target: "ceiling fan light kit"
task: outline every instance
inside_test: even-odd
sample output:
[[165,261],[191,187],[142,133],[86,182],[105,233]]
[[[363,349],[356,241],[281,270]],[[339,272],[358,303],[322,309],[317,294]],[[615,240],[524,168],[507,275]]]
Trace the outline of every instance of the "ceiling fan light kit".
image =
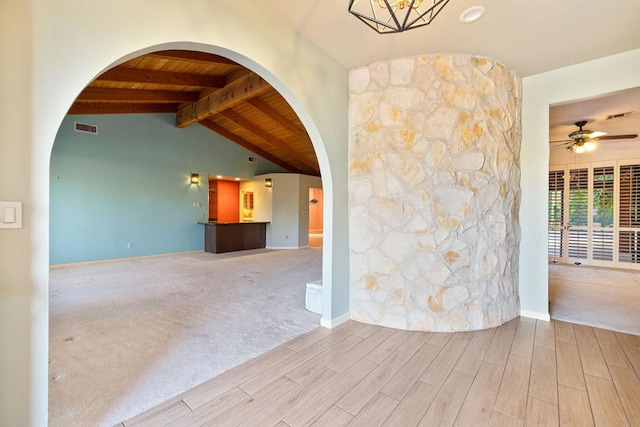
[[377,32],[381,34],[396,33],[430,24],[446,5],[450,0],[350,0],[349,3],[348,11]]
[[568,151],[580,154],[590,151],[593,151],[596,147],[596,146],[593,142],[583,141],[581,142],[577,142],[573,144],[572,144],[566,148]]

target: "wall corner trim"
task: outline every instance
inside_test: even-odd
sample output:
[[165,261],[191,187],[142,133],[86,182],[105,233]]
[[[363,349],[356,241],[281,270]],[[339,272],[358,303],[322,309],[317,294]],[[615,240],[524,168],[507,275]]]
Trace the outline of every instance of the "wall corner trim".
[[521,309],[520,316],[522,317],[526,317],[528,318],[541,320],[545,321],[550,322],[550,314],[546,313]]
[[350,320],[350,313],[346,313],[340,316],[339,316],[332,319],[327,319],[323,317],[321,318],[320,322],[321,326],[326,327],[324,328],[332,329]]

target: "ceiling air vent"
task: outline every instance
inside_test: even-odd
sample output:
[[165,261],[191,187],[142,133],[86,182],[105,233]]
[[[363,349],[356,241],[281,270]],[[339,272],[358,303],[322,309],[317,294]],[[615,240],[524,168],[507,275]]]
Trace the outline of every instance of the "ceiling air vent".
[[257,164],[258,162],[258,158],[254,156],[249,156],[248,155],[247,160],[250,163]]
[[614,114],[607,116],[606,120],[609,120],[622,118],[627,117],[633,113],[635,112],[631,111],[630,112],[626,112],[622,113]]
[[74,131],[92,134],[96,135],[97,133],[98,135],[98,127],[95,125],[77,122],[74,122]]

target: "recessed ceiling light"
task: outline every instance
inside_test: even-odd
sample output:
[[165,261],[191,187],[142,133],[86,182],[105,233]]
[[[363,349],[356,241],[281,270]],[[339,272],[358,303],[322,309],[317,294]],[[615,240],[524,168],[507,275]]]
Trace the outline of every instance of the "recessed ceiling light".
[[474,6],[467,9],[460,14],[459,18],[460,22],[465,23],[470,23],[474,22],[478,20],[483,16],[485,12],[485,8],[482,6]]

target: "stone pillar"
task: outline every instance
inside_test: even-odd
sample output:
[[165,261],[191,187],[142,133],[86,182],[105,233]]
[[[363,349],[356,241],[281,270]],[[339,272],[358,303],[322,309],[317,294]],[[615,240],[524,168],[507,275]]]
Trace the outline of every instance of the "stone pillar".
[[519,159],[521,135],[520,117],[521,91],[519,79],[504,66],[488,58],[460,55],[439,54],[402,58],[355,69],[350,72],[349,152],[350,270],[350,312],[353,320],[402,329],[448,332],[484,329],[501,325],[519,314],[518,283],[520,172]]

